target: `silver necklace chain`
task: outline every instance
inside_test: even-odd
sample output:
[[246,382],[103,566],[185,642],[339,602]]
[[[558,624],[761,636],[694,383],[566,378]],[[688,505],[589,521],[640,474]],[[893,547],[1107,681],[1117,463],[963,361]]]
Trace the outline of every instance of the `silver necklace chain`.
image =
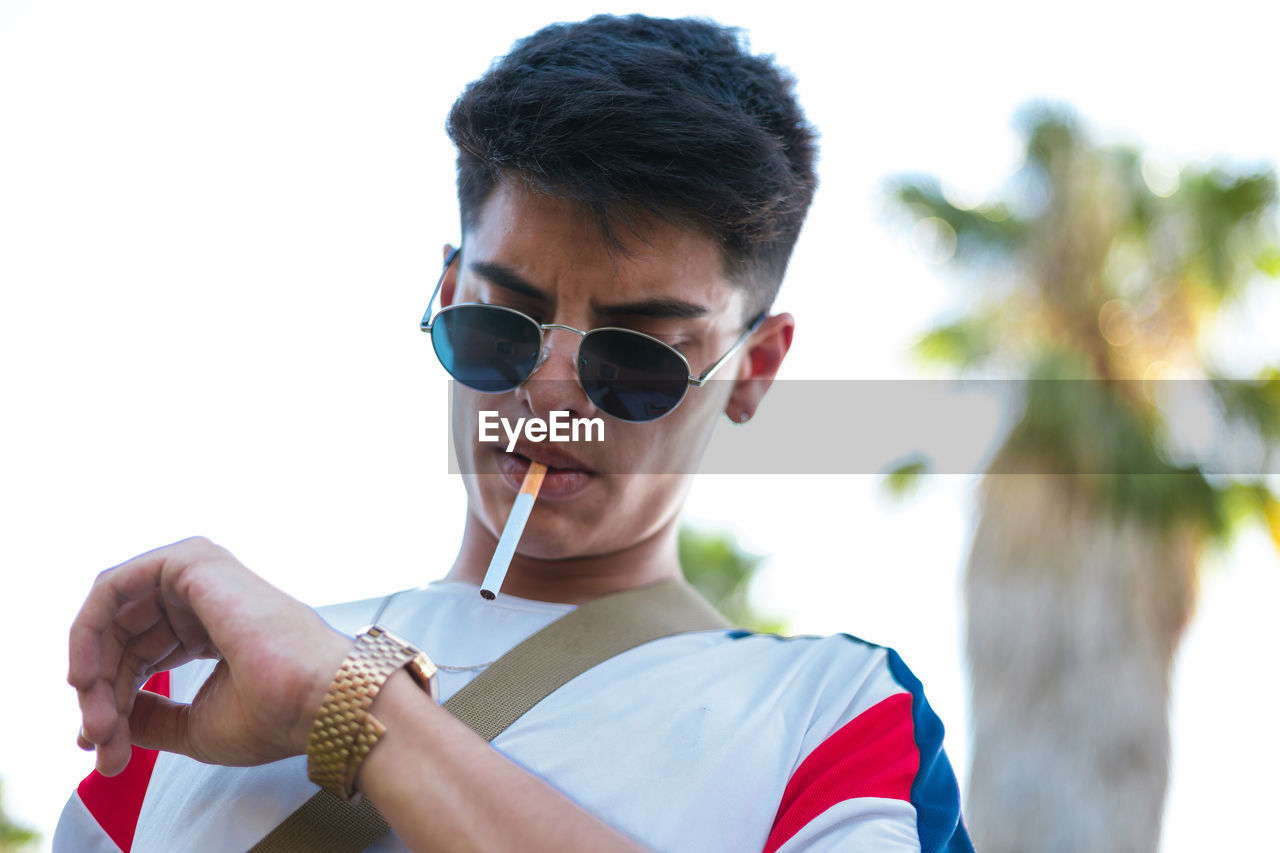
[[461,672],[481,670],[496,662],[492,660],[487,662],[471,665],[459,666],[455,666],[438,663],[435,664],[437,669],[448,672]]

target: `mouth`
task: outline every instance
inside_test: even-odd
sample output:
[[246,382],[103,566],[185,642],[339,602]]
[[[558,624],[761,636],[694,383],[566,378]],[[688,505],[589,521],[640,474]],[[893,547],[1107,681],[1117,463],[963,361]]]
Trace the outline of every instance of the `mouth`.
[[548,473],[554,470],[559,471],[576,471],[589,474],[594,473],[589,465],[571,453],[554,446],[526,441],[519,441],[515,446],[514,451],[508,455],[518,455],[527,460],[539,462],[549,468]]
[[539,499],[562,499],[575,496],[585,490],[598,474],[577,458],[559,449],[531,443],[521,443],[511,452],[497,448],[499,471],[514,491],[518,491],[532,460],[547,466],[547,470],[539,494]]

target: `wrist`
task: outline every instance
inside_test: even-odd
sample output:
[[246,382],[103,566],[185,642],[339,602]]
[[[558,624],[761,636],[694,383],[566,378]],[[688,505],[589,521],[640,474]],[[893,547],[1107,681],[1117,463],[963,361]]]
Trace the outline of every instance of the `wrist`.
[[379,691],[370,709],[371,715],[386,727],[385,733],[357,770],[354,783],[360,791],[368,790],[363,775],[378,765],[380,760],[400,749],[405,732],[416,722],[427,724],[434,721],[436,713],[452,718],[436,700],[429,696],[406,670],[401,669],[391,675]]
[[434,701],[437,696],[435,666],[423,653],[402,639],[380,627],[374,626],[359,635],[329,684],[315,717],[306,745],[308,778],[325,790],[351,803],[360,800],[356,779],[365,759],[378,743],[387,728],[372,712],[372,705],[393,675],[406,674]]
[[326,627],[323,637],[317,637],[314,646],[317,650],[311,660],[310,671],[305,679],[304,697],[300,700],[302,710],[289,734],[291,754],[300,755],[306,753],[311,731],[329,689],[343,663],[355,647],[355,639],[351,637]]

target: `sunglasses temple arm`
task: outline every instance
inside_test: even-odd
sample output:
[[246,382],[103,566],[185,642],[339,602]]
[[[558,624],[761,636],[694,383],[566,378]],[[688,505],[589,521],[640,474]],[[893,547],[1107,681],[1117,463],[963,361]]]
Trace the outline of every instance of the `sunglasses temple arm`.
[[763,322],[766,315],[762,312],[754,318],[747,329],[725,354],[696,378],[690,375],[689,382],[695,387],[701,387],[735,354]]
[[463,247],[459,246],[452,249],[445,260],[443,269],[431,296],[420,324],[420,330],[424,332],[430,332],[433,306],[440,292],[449,268]]

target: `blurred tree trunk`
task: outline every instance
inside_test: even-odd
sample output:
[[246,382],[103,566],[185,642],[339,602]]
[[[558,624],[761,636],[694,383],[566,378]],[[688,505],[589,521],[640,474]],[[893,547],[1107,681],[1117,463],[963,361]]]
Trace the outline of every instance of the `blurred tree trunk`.
[[987,474],[982,485],[979,522],[967,569],[967,651],[972,670],[973,754],[966,812],[976,848],[987,853],[1056,853],[1060,851],[1156,851],[1170,755],[1168,709],[1171,661],[1193,606],[1198,545],[1192,534],[1159,530],[1142,521],[1117,519],[1071,476]]
[[[1197,560],[1205,542],[1226,540],[1245,516],[1264,519],[1280,545],[1280,497],[1260,475],[1280,440],[1280,369],[1261,364],[1255,376],[1224,375],[1207,340],[1222,309],[1267,276],[1280,278],[1280,245],[1276,242],[1277,177],[1270,168],[1231,169],[1212,162],[1170,166],[1132,146],[1096,143],[1068,109],[1034,104],[1022,116],[1026,158],[1017,175],[976,207],[927,175],[899,180],[895,198],[915,221],[913,233],[935,234],[971,287],[955,316],[926,333],[916,350],[927,358],[997,377],[1025,379],[1012,430],[984,479],[966,581],[973,738],[966,812],[976,848],[991,853],[1156,851],[1170,760],[1168,711],[1171,661],[1194,604]],[[1169,441],[1186,418],[1173,393],[1179,386],[1215,397],[1223,446],[1190,451]],[[1222,473],[1218,450],[1261,447],[1256,463],[1235,461]],[[1165,386],[1161,379],[1198,380]]]

